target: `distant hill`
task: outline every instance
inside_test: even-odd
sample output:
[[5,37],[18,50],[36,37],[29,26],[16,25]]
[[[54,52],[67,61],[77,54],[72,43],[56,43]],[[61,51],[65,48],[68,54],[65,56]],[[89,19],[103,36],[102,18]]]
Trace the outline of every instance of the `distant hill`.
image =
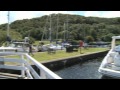
[[[65,36],[67,39],[67,35],[69,39],[81,40],[92,41],[99,41],[97,40],[109,41],[111,40],[111,36],[118,35],[120,35],[120,18],[106,18],[90,17],[86,17],[78,15],[68,15],[68,28],[67,28],[67,14],[59,14],[58,31],[58,38],[60,39],[64,39],[64,34],[65,32]],[[22,38],[27,37],[25,36],[30,36],[35,39],[37,40],[41,40],[44,31],[45,34],[43,38],[46,39],[50,38],[49,37],[50,19],[50,17],[46,15],[41,17],[30,19],[26,19],[14,21],[14,22],[10,24],[10,29],[20,34],[21,34]],[[58,14],[52,14],[51,17],[52,35],[52,39],[54,40],[56,39],[57,25]],[[0,31],[6,31],[7,29],[6,30],[7,25],[6,24],[2,24],[1,26],[0,24]],[[64,32],[64,28],[65,28],[66,31]],[[68,31],[68,35],[67,33],[67,29]],[[18,35],[17,33],[16,38]],[[65,23],[65,25],[63,24]]]

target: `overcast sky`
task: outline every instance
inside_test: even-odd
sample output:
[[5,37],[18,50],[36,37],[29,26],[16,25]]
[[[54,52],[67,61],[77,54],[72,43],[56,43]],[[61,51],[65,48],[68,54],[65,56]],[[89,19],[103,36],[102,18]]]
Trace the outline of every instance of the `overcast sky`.
[[[16,20],[28,19],[38,17],[40,17],[44,15],[48,15],[53,13],[57,13],[55,14],[59,13],[68,14],[66,13],[70,14],[74,14],[86,16],[90,16],[101,17],[111,18],[116,17],[120,17],[120,11],[10,11],[10,22],[12,22]],[[0,24],[2,24],[7,23],[8,19],[7,21],[7,15],[8,11],[0,11]]]

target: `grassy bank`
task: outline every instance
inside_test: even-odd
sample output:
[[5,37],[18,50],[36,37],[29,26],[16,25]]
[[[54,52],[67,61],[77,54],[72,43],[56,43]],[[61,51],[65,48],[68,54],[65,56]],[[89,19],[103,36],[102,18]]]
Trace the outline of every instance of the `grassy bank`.
[[[87,54],[95,52],[104,51],[109,49],[105,48],[90,48],[88,49],[82,49],[82,54],[80,54],[80,51],[76,52],[66,53],[66,51],[64,50],[55,51],[57,52],[54,54],[48,54],[48,52],[40,52],[34,53],[34,56],[30,55],[38,61],[41,62],[49,61],[52,60],[65,58],[70,57],[76,56],[80,55]],[[18,58],[15,56],[9,56],[11,57]]]
[[60,50],[61,51],[56,51],[56,53],[54,54],[49,54],[46,52],[40,52],[34,53],[33,59],[34,57],[37,61],[41,62],[53,60],[58,59],[65,58],[73,56],[76,56],[84,54],[89,54],[89,53],[102,51],[109,50],[105,48],[88,48],[90,49],[85,50],[87,49],[82,49],[82,54],[80,54],[80,51],[76,52],[66,53],[66,51]]

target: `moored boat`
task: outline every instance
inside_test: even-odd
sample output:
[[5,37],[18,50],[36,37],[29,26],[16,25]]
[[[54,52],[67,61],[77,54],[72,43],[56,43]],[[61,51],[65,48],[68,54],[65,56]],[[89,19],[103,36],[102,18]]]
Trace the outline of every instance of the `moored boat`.
[[98,70],[103,76],[106,76],[114,78],[120,78],[120,45],[117,45],[116,42],[118,40],[120,40],[120,36],[113,36],[112,39],[111,45],[111,49],[104,58]]

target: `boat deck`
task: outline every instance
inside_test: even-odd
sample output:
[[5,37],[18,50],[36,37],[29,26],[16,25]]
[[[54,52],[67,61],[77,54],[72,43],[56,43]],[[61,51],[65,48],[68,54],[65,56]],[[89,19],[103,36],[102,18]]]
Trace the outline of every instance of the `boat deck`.
[[27,77],[21,77],[21,75],[13,74],[8,73],[4,73],[0,72],[0,79],[27,79]]
[[[8,51],[10,52],[2,51],[4,52],[0,52],[0,56],[1,54],[0,59],[0,79],[61,79],[61,77],[60,77],[46,67],[36,60],[29,55],[30,54],[19,52],[12,52]],[[15,74],[8,71],[11,70],[19,71],[19,73]],[[8,57],[12,55],[15,55],[15,57]],[[19,65],[14,64],[16,63]]]
[[112,64],[107,64],[105,68],[117,71],[120,71],[120,67],[115,65],[114,63],[110,63]]

